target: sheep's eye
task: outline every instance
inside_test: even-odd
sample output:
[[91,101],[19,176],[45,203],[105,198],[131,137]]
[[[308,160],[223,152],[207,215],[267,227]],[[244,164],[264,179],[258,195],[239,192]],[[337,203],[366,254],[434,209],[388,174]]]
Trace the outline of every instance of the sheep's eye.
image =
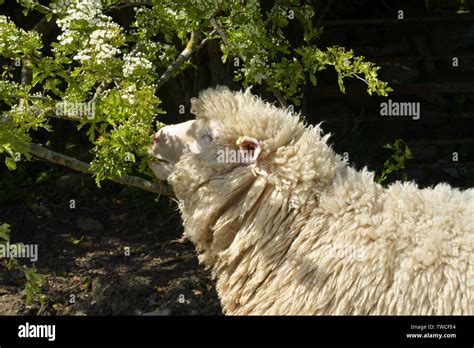
[[202,138],[203,142],[206,144],[210,144],[213,140],[212,136],[209,134],[205,134]]

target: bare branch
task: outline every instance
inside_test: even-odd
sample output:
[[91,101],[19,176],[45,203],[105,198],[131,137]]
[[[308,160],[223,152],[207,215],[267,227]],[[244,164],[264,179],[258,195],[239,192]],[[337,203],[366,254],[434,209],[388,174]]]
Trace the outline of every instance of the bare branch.
[[[218,34],[221,38],[224,43],[227,47],[230,47],[230,42],[224,30],[219,23],[215,17],[211,17],[210,22],[214,29]],[[264,81],[271,91],[279,101],[282,107],[286,108],[288,106],[283,96],[280,91],[274,88],[266,81]],[[241,54],[239,53],[238,55],[241,60],[245,63],[245,57]]]
[[88,117],[86,116],[77,115],[62,113],[64,114],[59,114],[57,113],[55,108],[48,108],[43,111],[43,115],[46,117],[50,117],[69,121],[73,121],[78,122]]
[[269,87],[271,91],[275,96],[278,100],[283,108],[289,107],[285,100],[284,96],[282,94],[279,90],[272,87],[264,80],[264,81]]
[[[92,174],[89,170],[90,164],[81,161],[76,159],[45,148],[32,142],[29,146],[29,152],[35,156],[56,164],[61,165],[86,174]],[[116,182],[123,185],[136,187],[146,191],[168,196],[172,196],[173,194],[171,189],[167,186],[152,182],[139,177],[127,175],[120,176],[122,177],[110,179]]]
[[30,61],[29,57],[24,57],[21,66],[21,84],[24,85],[28,84],[31,82],[32,78],[31,63],[31,59]]
[[[220,25],[217,20],[213,17],[211,19],[210,17],[210,22],[214,29],[219,35],[226,46],[230,47],[230,42],[225,32]],[[240,54],[239,56],[244,62],[245,60],[245,58],[244,60]]]
[[28,96],[27,99],[34,100],[39,100],[47,102],[56,102],[56,101],[49,97],[41,95],[30,95],[32,96]]
[[44,9],[42,10],[49,13],[53,13],[53,11],[51,10],[52,9],[48,7],[39,3],[38,4],[37,2],[36,7],[42,8],[40,9]]
[[199,32],[195,30],[191,32],[191,37],[187,44],[186,48],[182,51],[175,61],[170,65],[158,80],[157,84],[157,88],[159,88],[166,82],[170,79],[174,71],[176,71],[191,55],[194,51],[197,45],[198,35],[199,37]]
[[369,82],[355,73],[353,72],[351,72],[351,75],[360,80],[364,82],[365,84],[369,86],[370,85]]
[[100,84],[97,88],[91,100],[91,102],[94,102],[99,96],[101,94],[105,91],[109,84],[104,81],[100,83]]
[[200,50],[209,40],[211,36],[215,34],[217,32],[214,30],[210,32],[209,35],[198,44],[195,49],[196,52]]

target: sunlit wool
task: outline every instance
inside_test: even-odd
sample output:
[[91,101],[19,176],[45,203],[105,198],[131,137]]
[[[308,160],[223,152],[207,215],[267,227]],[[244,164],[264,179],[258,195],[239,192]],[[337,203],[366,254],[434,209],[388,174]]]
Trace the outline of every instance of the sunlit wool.
[[[374,182],[373,174],[365,169],[358,171],[352,168],[327,145],[328,135],[322,136],[320,126],[304,126],[297,115],[264,102],[249,91],[234,93],[225,88],[205,90],[197,100],[192,100],[192,107],[201,125],[211,125],[219,131],[211,145],[199,153],[187,153],[181,157],[169,179],[179,200],[186,234],[198,249],[200,262],[211,269],[224,312],[228,314],[414,314],[474,314],[474,190],[461,191],[443,183],[428,189],[420,189],[413,183],[395,183],[386,188]],[[235,147],[236,139],[244,135],[258,139],[261,147],[257,162],[251,165],[217,162],[218,151],[226,147]]]

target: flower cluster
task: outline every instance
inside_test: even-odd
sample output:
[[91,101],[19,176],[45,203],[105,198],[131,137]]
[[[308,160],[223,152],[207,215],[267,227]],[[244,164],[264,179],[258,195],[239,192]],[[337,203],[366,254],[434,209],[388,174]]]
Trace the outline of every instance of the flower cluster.
[[28,32],[18,27],[6,17],[0,14],[0,54],[6,57],[13,58],[25,55],[35,54],[42,46],[40,35],[36,32],[32,31]]
[[59,44],[67,45],[79,39],[80,37],[78,30],[73,29],[76,23],[86,23],[91,26],[98,26],[101,24],[100,17],[102,14],[100,1],[94,0],[59,0],[52,8],[54,13],[63,18],[57,19],[57,24],[63,32],[58,37]]
[[11,81],[4,80],[0,80],[0,99],[4,100],[5,98],[16,95],[20,89],[20,85],[18,83]]
[[145,58],[143,52],[139,52],[134,55],[130,54],[124,55],[123,59],[124,63],[123,68],[123,73],[124,77],[137,76],[144,72],[153,68],[153,64],[146,58]]
[[117,47],[123,44],[124,38],[122,28],[109,17],[103,14],[102,9],[101,1],[97,0],[84,0],[66,1],[62,0],[58,4],[53,10],[61,17],[57,22],[62,31],[61,35],[59,35],[58,40],[64,53],[69,54],[74,53],[73,59],[77,60],[82,64],[94,68],[110,66],[116,56],[122,52]]
[[121,99],[128,101],[131,105],[135,104],[136,101],[134,93],[134,88],[132,85],[127,88],[123,90],[123,95],[122,93]]
[[50,4],[50,8],[53,12],[56,15],[65,13],[70,6],[76,1],[72,0],[56,0],[56,1]]
[[103,65],[107,63],[111,58],[122,52],[117,48],[107,42],[111,33],[104,29],[98,29],[93,32],[90,36],[87,44],[85,48],[79,51],[73,58],[79,61],[84,64],[88,61],[93,57],[95,58],[95,63],[99,65]]

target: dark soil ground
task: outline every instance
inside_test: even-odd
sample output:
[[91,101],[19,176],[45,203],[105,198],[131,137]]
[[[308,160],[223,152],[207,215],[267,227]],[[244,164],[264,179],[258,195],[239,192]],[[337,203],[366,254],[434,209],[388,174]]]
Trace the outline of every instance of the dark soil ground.
[[[11,241],[38,245],[38,259],[35,265],[39,273],[46,275],[46,281],[41,290],[42,295],[29,305],[25,301],[25,278],[22,272],[6,270],[6,260],[0,260],[0,314],[9,315],[141,315],[145,314],[170,315],[221,314],[219,302],[212,282],[207,271],[199,265],[193,245],[188,241],[181,241],[182,230],[180,217],[175,204],[168,196],[157,199],[156,195],[110,183],[104,183],[101,189],[97,188],[91,177],[79,174],[72,174],[60,168],[52,168],[40,163],[30,163],[16,172],[0,171],[0,222],[11,224]],[[32,266],[29,260],[21,260],[22,264]],[[75,201],[75,209],[71,209],[71,200]]]

